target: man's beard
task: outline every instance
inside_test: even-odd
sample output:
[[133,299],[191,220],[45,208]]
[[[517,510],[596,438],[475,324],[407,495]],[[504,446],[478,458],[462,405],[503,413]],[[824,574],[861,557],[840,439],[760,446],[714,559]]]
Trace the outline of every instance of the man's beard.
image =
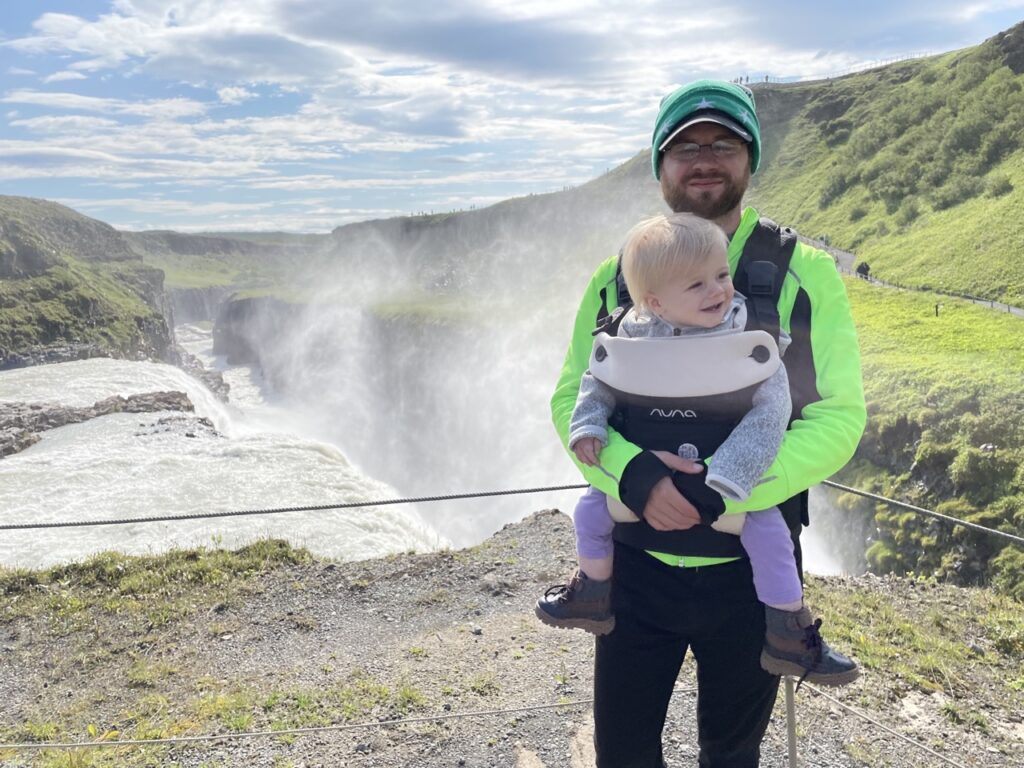
[[[680,213],[685,212],[692,213],[705,219],[715,220],[723,217],[741,204],[749,179],[749,171],[738,180],[725,173],[711,174],[693,174],[687,177],[677,186],[672,183],[666,175],[662,175],[661,186],[664,199],[673,212]],[[696,197],[688,196],[686,192],[686,184],[693,178],[712,178],[722,180],[723,186],[718,190],[710,190],[699,192]]]

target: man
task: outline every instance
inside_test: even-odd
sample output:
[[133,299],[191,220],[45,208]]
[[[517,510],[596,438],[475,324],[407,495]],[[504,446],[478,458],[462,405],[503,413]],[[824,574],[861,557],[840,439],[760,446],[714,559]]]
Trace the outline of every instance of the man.
[[[705,768],[753,768],[759,764],[760,746],[777,694],[778,678],[762,670],[759,659],[765,637],[764,612],[754,593],[749,562],[718,534],[701,525],[700,513],[672,479],[673,470],[694,475],[704,471],[703,464],[675,458],[661,459],[610,430],[599,468],[580,466],[588,482],[640,515],[640,523],[617,525],[612,599],[617,628],[595,641],[595,742],[598,768],[662,768],[662,730],[673,687],[686,652],[691,649],[697,662],[699,765]],[[761,161],[761,136],[752,93],[741,85],[704,80],[681,87],[663,100],[653,132],[651,165],[671,210],[694,213],[717,223],[730,238],[729,263],[738,289],[747,295],[763,328],[774,322],[793,338],[785,359],[791,383],[794,417],[775,461],[747,501],[726,503],[726,514],[781,507],[792,527],[799,561],[799,529],[806,521],[806,489],[835,473],[852,457],[866,421],[857,342],[846,293],[830,256],[803,244],[741,204],[743,196]],[[581,376],[588,367],[594,326],[622,303],[615,256],[598,267],[582,300],[566,359],[551,404],[554,424],[565,444]],[[766,259],[780,267],[773,279],[755,268]]]

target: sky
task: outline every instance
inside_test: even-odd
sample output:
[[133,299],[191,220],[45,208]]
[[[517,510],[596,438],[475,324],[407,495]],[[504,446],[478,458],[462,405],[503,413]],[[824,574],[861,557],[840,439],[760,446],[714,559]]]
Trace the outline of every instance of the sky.
[[404,0],[0,0],[0,193],[51,199],[125,230],[325,232],[352,221],[483,207],[504,199],[579,185],[624,162],[647,146],[659,99],[678,85],[699,77],[805,79],[839,74],[900,57],[940,53],[977,44],[1024,19],[1024,0],[864,0],[854,3],[657,0],[433,0],[429,3]]

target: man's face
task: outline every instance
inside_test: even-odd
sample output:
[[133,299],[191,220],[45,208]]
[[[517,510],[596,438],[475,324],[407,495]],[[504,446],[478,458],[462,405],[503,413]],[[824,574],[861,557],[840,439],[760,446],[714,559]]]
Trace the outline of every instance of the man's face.
[[[708,147],[703,149],[696,159],[687,162],[674,159],[669,152],[663,153],[661,171],[661,186],[664,199],[674,212],[689,212],[706,219],[719,219],[740,206],[750,178],[749,151],[744,143],[742,151],[730,158],[716,158]],[[673,145],[685,142],[708,145],[717,140],[737,140],[738,136],[723,126],[713,123],[698,123],[684,131],[674,139]]]

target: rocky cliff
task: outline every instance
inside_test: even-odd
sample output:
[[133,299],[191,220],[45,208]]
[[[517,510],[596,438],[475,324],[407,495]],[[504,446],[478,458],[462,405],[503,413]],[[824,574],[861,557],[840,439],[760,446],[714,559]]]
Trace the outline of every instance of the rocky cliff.
[[[271,297],[233,298],[220,305],[213,330],[213,353],[219,355],[225,355],[228,363],[234,365],[252,364],[261,367],[265,351],[280,343],[285,343],[298,330],[294,325],[303,307]],[[265,371],[269,376],[273,371]]]
[[27,198],[0,196],[0,325],[0,369],[95,356],[107,356],[140,359],[172,360],[171,311],[163,292],[163,272],[143,264],[121,234],[108,225],[51,202]]

